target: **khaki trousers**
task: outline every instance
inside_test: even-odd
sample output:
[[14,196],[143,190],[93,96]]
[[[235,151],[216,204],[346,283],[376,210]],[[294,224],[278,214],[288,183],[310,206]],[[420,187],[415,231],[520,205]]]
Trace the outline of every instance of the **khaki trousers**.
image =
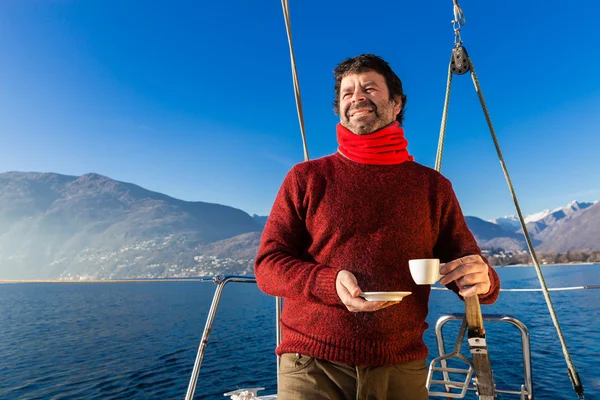
[[401,364],[370,367],[362,366],[352,366],[337,362],[331,362],[302,355],[287,353],[281,356],[278,392],[278,400],[385,400],[428,400],[428,393],[426,383],[428,369],[425,360],[416,360]]

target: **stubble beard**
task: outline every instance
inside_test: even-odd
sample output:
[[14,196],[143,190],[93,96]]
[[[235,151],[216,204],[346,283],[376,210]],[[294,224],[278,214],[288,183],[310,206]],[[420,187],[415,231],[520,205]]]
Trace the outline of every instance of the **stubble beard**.
[[[368,135],[392,123],[394,121],[386,121],[385,117],[380,114],[376,105],[371,102],[364,102],[350,108],[344,113],[344,117],[340,121],[341,125],[356,135]],[[366,105],[372,109],[372,114],[367,114],[367,120],[363,122],[359,120],[352,123],[349,113],[354,109],[364,108]]]

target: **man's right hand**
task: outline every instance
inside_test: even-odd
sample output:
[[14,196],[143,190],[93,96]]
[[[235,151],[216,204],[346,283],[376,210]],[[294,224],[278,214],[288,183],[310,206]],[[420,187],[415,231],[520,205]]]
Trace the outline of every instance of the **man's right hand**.
[[390,306],[399,303],[398,301],[367,301],[359,297],[360,293],[362,292],[358,285],[356,277],[350,272],[346,270],[341,270],[336,277],[336,290],[339,298],[349,311],[354,312],[373,312]]

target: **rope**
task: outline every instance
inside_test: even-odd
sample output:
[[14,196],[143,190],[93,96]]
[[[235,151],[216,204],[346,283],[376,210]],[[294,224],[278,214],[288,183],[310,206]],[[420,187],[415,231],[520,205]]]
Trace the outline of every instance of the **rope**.
[[[499,159],[504,174],[517,212],[522,229],[524,233],[527,245],[532,258],[541,287],[541,289],[509,289],[505,291],[542,291],[558,336],[567,365],[570,378],[574,389],[580,399],[585,398],[583,394],[584,390],[578,375],[573,364],[570,356],[549,294],[549,290],[545,282],[534,247],[525,223],[514,188],[511,181],[493,126],[477,77],[472,61],[469,60],[472,79],[486,119]],[[451,87],[451,74],[452,58],[451,60],[446,90],[446,95],[439,141],[438,146],[438,153],[436,157],[436,170],[440,172],[446,126],[447,112]],[[458,0],[453,0],[454,19],[452,22],[455,34],[455,47],[460,47],[462,43],[462,39],[460,31],[461,27],[466,24],[466,19],[462,10],[458,3]],[[580,288],[597,288],[594,285]],[[575,290],[575,288],[564,288],[561,290]]]
[[298,75],[297,72],[293,47],[291,26],[289,10],[288,0],[282,0],[282,5],[286,28],[290,53],[292,73],[294,86],[294,90],[301,133],[303,143],[304,157],[305,162],[309,160],[308,150],[306,140],[304,120]]
[[557,317],[554,308],[545,280],[540,267],[539,262],[522,214],[517,197],[504,160],[497,137],[495,133],[489,113],[479,83],[474,66],[471,59],[471,76],[487,122],[499,159],[504,174],[512,197],[526,241],[529,251],[531,255],[538,279],[551,316],[552,321],[556,329],[557,333],[573,384],[575,390],[579,396],[583,397],[583,388],[578,375],[573,364]]
[[453,75],[450,62],[448,69],[448,74],[447,81],[445,98],[440,131],[440,135],[438,145],[435,167],[436,171],[441,172],[441,165],[444,147],[445,134],[446,130],[448,110],[449,106],[451,84]]
[[[303,146],[304,160],[308,161],[309,157],[305,131],[304,119],[301,95],[300,88],[295,59],[292,37],[291,23],[288,0],[282,0],[282,5],[289,47],[294,90],[298,116]],[[283,302],[281,297],[276,297],[276,342],[278,347],[281,343],[282,339],[282,334],[280,325]],[[277,382],[279,385],[280,369],[280,358],[277,357]]]

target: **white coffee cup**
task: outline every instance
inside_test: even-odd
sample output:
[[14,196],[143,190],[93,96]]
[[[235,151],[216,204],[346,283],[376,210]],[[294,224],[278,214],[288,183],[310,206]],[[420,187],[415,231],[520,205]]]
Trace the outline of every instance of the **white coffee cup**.
[[414,259],[409,261],[409,266],[412,277],[415,282],[420,285],[433,284],[437,282],[443,276],[440,272],[440,259]]

